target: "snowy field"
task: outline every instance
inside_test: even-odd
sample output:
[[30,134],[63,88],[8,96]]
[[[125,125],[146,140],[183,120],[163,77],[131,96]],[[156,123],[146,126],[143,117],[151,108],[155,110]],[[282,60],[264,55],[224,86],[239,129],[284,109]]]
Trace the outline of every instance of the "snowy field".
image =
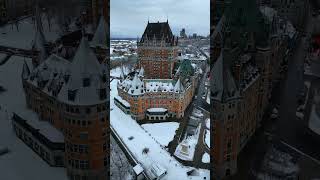
[[142,126],[147,132],[149,134],[158,142],[163,146],[167,146],[173,139],[175,135],[175,131],[178,129],[179,125],[179,123],[175,122],[167,122],[165,123],[161,123],[147,124],[143,124]]
[[[30,111],[26,111],[25,100],[20,76],[21,76],[22,67],[24,62],[24,58],[13,56],[10,60],[0,67],[0,85],[4,87],[7,91],[0,93],[0,104],[1,108],[0,113],[0,149],[5,147],[9,148],[10,152],[1,156],[0,157],[0,163],[1,179],[6,180],[44,180],[42,179],[51,180],[67,180],[66,173],[64,168],[55,168],[51,167],[19,139],[15,135],[11,126],[11,121],[7,118],[10,116],[10,112],[15,111],[19,111],[19,113],[30,116],[35,116],[35,114]],[[27,63],[31,65],[31,59],[26,59]],[[10,82],[8,79],[10,76]]]
[[[116,79],[111,82],[110,105],[110,109],[114,109],[110,113],[110,121],[111,125],[116,131],[135,157],[142,165],[148,175],[152,174],[150,170],[153,165],[160,165],[166,169],[167,173],[162,179],[167,180],[177,179],[178,176],[180,179],[203,180],[205,176],[205,178],[210,180],[210,171],[199,169],[199,176],[187,176],[186,172],[194,168],[186,167],[181,164],[176,160],[163,148],[147,133],[143,130],[139,124],[128,115],[121,111],[114,103],[113,98],[118,94],[116,86],[118,81]],[[147,148],[148,149],[148,153],[143,153],[143,150]]]
[[210,163],[210,155],[208,153],[204,153],[202,157],[202,162],[205,163]]
[[[19,20],[18,31],[15,25],[13,25],[9,24],[0,28],[0,45],[3,46],[7,46],[16,48],[27,49],[31,49],[32,43],[35,38],[35,27],[34,25],[31,17],[30,17],[20,21]],[[44,34],[47,41],[51,41],[55,40],[59,37],[59,33],[60,33],[58,25],[57,25],[53,21],[52,25],[51,30],[49,30],[49,26],[47,22],[45,17],[42,18]]]

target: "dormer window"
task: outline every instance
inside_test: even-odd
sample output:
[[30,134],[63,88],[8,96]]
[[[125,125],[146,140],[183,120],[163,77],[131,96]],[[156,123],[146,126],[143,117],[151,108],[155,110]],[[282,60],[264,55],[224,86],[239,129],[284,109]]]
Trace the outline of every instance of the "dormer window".
[[106,99],[106,89],[100,89],[99,96],[101,101],[102,100]]
[[83,87],[86,87],[90,86],[90,79],[88,78],[83,78]]
[[68,100],[70,101],[74,101],[75,99],[76,94],[76,90],[68,90]]

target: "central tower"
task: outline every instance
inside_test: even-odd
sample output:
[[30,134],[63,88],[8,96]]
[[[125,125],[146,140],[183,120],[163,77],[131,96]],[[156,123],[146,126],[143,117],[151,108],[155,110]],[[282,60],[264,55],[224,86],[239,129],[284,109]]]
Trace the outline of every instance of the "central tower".
[[178,42],[178,38],[175,38],[167,20],[167,22],[148,23],[143,35],[142,34],[141,40],[137,43],[138,49],[138,53],[139,57],[138,58],[139,62],[138,64],[139,68],[143,67],[145,74],[145,78],[150,79],[171,79],[173,76],[173,70],[178,54],[178,48],[177,46]]

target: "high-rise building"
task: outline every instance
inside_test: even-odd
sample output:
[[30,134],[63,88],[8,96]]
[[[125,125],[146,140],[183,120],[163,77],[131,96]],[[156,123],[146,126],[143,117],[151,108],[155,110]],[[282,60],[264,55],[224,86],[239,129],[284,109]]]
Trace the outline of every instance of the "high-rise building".
[[180,37],[183,38],[187,38],[186,32],[184,28],[180,31]]

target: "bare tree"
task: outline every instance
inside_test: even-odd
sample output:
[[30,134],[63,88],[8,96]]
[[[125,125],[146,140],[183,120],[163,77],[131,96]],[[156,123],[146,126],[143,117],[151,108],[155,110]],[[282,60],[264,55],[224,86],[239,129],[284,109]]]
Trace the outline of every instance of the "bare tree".
[[110,166],[111,180],[121,180],[129,178],[127,177],[132,177],[132,180],[134,175],[133,171],[133,167],[131,166],[124,153],[118,145],[112,136],[110,136],[110,142],[111,140],[110,149],[110,159],[111,157]]

